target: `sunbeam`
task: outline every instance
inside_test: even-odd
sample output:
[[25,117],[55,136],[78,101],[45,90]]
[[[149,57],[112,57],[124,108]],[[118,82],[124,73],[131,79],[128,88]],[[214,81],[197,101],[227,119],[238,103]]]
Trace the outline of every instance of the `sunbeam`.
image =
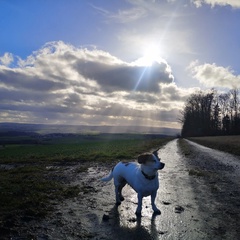
[[142,72],[133,90],[135,92],[137,89],[142,80],[143,77],[148,67],[145,67]]

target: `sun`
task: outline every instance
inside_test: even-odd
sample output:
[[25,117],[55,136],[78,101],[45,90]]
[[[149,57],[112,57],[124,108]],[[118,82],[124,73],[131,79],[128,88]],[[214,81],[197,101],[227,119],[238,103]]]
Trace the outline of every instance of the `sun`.
[[140,58],[135,61],[136,64],[142,66],[153,66],[151,65],[155,62],[160,62],[162,58],[160,57],[161,55],[161,51],[160,46],[159,46],[155,44],[147,44],[149,45],[145,46],[142,52],[143,57]]
[[151,65],[154,62],[152,61],[156,61],[159,57],[160,53],[160,47],[154,44],[147,46],[145,50],[144,49],[143,57],[146,61],[147,62]]

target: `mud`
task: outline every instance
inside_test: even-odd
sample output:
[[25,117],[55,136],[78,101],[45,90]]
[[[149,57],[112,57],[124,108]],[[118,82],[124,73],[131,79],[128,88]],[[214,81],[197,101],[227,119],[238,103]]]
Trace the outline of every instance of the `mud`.
[[[217,151],[203,149],[198,145],[188,142],[192,152],[184,157],[181,151],[177,140],[173,140],[158,151],[159,155],[165,164],[165,168],[159,172],[160,187],[157,195],[156,204],[161,211],[160,215],[153,215],[150,203],[150,197],[144,198],[143,203],[142,217],[137,219],[135,212],[137,205],[137,195],[128,185],[122,190],[125,200],[119,207],[115,207],[114,187],[112,182],[104,183],[99,180],[106,175],[113,166],[90,164],[83,165],[65,166],[61,171],[68,184],[77,185],[82,189],[76,198],[55,204],[56,211],[46,219],[40,221],[34,219],[22,222],[17,226],[13,227],[10,235],[4,239],[18,240],[23,239],[37,239],[41,240],[56,239],[140,239],[190,239],[240,239],[239,221],[240,215],[240,177],[238,173],[240,164],[239,158]],[[80,172],[78,168],[87,168],[86,172]]]

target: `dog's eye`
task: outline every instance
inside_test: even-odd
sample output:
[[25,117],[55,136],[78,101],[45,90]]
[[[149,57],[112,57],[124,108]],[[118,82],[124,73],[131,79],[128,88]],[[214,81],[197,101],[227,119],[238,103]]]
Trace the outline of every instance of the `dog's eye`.
[[153,163],[157,162],[156,161],[155,159],[151,158],[149,158],[146,162],[150,164]]

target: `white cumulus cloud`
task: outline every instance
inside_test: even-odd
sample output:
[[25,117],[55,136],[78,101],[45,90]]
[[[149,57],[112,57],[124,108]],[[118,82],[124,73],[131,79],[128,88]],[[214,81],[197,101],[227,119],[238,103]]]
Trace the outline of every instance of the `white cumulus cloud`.
[[177,125],[177,118],[176,113],[178,112],[186,98],[186,94],[175,85],[173,76],[171,72],[171,68],[166,61],[156,62],[151,66],[143,66],[125,62],[106,52],[96,49],[88,50],[90,49],[76,48],[61,41],[48,43],[25,59],[18,58],[18,66],[12,67],[0,65],[0,107],[1,111],[0,115],[1,121],[34,122],[41,122],[71,124],[95,124],[97,125],[108,124],[112,125],[117,124],[131,125],[166,126],[175,119],[175,128]]
[[0,58],[0,64],[4,65],[5,66],[9,66],[14,60],[14,58],[12,54],[10,53],[6,53],[1,57]]
[[234,72],[228,67],[217,66],[215,63],[211,64],[207,63],[203,64],[199,64],[199,63],[200,62],[196,61],[191,63],[188,69],[190,70],[193,75],[194,78],[207,87],[213,87],[228,88],[230,89],[235,88],[239,88],[240,86],[240,76],[238,75],[234,75]]
[[240,1],[238,0],[192,0],[192,1],[197,7],[201,7],[204,4],[208,4],[212,6],[210,7],[218,6],[216,5],[223,6],[231,6],[233,8],[240,8]]

